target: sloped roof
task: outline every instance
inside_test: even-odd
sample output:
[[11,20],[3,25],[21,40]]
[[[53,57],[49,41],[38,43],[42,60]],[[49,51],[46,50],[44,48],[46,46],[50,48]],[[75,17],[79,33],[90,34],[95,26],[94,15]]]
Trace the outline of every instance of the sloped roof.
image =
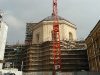
[[[41,21],[39,23],[43,21],[52,21],[53,20],[53,16],[51,16],[53,15],[49,16],[45,18]],[[67,20],[62,17],[58,16],[58,20],[65,20],[65,21],[70,23],[74,25],[74,24]]]
[[[42,20],[53,20],[53,16],[49,16],[44,19]],[[58,15],[58,20],[65,20],[65,19],[59,16]]]
[[[45,18],[35,25],[34,26],[34,27],[38,25],[37,24],[41,23],[43,21],[52,21],[53,20],[53,16],[51,16],[53,15],[49,16]],[[69,23],[74,25],[75,27],[76,25],[75,26],[74,24],[67,20],[59,16],[58,15],[58,20],[64,20]]]
[[[92,38],[91,34],[96,34],[97,29],[99,29],[100,23],[100,19],[98,22],[90,32],[86,39],[84,40],[86,41],[90,38],[88,37]],[[95,32],[95,33],[92,32],[96,31]]]

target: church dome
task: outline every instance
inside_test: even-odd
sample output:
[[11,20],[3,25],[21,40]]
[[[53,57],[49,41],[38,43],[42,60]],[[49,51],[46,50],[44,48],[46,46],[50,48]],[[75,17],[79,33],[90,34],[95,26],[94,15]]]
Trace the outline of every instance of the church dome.
[[[51,16],[53,15],[49,16],[40,21],[39,23],[43,21],[52,21],[53,20],[53,16]],[[58,16],[58,20],[64,20],[69,23],[72,24],[71,22],[67,20],[62,17]],[[74,25],[74,24],[73,23],[73,25]]]
[[[49,20],[53,20],[53,16],[49,16],[44,19],[42,19],[48,21]],[[58,20],[65,20],[65,19],[59,16],[58,15]]]
[[[52,21],[53,20],[53,16],[51,16],[53,15],[49,16],[43,19],[42,21]],[[58,20],[66,20],[64,21],[68,22],[72,24],[71,22],[67,20],[62,17],[58,16]]]

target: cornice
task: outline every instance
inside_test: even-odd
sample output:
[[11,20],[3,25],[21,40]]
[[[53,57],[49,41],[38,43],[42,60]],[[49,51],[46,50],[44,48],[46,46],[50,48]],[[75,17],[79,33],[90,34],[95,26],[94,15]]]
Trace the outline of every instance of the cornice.
[[[36,24],[33,28],[33,30],[41,26],[42,25],[47,25],[51,24],[52,26],[53,22],[54,21],[41,21],[40,23]],[[77,29],[76,25],[72,24],[73,23],[68,22],[65,20],[58,20],[58,22],[60,25],[63,24],[67,25],[75,29]]]
[[97,24],[95,26],[91,31],[88,36],[85,40],[87,43],[88,41],[88,39],[93,37],[94,33],[95,35],[97,31],[100,30],[100,19]]

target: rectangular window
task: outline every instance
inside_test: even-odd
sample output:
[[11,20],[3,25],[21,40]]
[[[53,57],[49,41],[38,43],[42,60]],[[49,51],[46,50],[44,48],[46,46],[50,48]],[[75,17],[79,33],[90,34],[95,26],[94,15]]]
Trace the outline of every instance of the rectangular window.
[[40,36],[39,33],[36,35],[37,43],[39,43]]
[[94,44],[94,48],[97,49],[97,42],[95,40]]
[[97,58],[98,66],[100,66],[100,61],[99,57]]
[[91,48],[90,47],[90,56],[92,52]]
[[94,60],[92,60],[92,65],[94,68]]
[[92,44],[91,47],[91,54],[94,54],[94,49]]
[[97,48],[99,48],[99,40],[98,39],[96,40]]

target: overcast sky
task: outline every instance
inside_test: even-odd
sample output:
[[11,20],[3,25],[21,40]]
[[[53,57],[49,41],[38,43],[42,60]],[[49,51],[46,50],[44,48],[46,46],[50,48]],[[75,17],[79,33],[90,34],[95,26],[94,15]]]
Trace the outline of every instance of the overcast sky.
[[[33,22],[38,22],[47,17],[48,16],[50,16],[52,12],[52,0],[0,0],[0,8],[4,13],[3,19],[9,26],[7,38],[7,43],[8,41],[11,45],[12,44],[19,40],[21,42],[19,43],[24,43],[25,37],[25,35],[26,23]],[[83,38],[85,39],[93,28],[97,23],[99,21],[100,17],[100,0],[58,0],[58,15],[64,18],[77,26],[77,37],[78,39]]]

